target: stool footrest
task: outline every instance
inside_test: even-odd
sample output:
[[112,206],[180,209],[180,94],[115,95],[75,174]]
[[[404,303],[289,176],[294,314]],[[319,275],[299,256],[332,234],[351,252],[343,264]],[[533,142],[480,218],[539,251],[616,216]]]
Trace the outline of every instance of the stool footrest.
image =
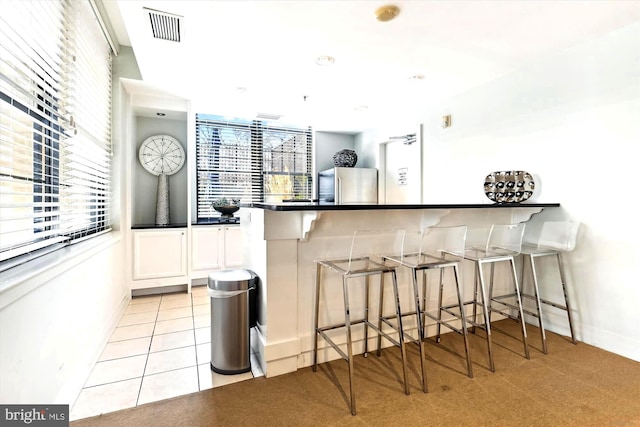
[[[399,341],[393,338],[387,333],[381,330],[376,326],[370,323],[371,322],[365,322],[380,335],[384,337],[394,344],[395,346],[399,346],[401,345]],[[383,318],[382,320],[395,330],[398,332],[398,328],[395,326],[391,324]]]
[[[392,320],[396,319],[396,315],[391,315],[387,316],[383,316],[380,320],[398,332],[399,329],[398,326],[393,323]],[[415,338],[411,335],[405,331],[403,329],[404,336],[409,339],[410,342],[413,342],[419,345],[420,342],[419,339]],[[408,313],[402,314],[402,317],[413,315],[415,316],[416,312],[411,312],[413,313]]]
[[[561,304],[560,304],[540,298],[540,302],[547,305],[566,311],[567,311],[567,307]],[[524,297],[531,299],[535,299],[535,296],[527,294],[522,293],[521,296]]]
[[[317,328],[316,331],[319,334],[342,356],[342,358],[348,361],[348,357],[339,347],[325,332],[326,331],[346,327],[346,324],[339,324],[335,325],[327,326]],[[387,333],[385,331],[381,331],[377,326],[373,324],[369,321],[365,319],[361,319],[350,323],[351,327],[363,323],[364,323],[366,327],[370,327],[379,334],[387,339],[391,342],[396,346],[400,346],[400,342],[396,340]],[[383,318],[382,320],[397,331],[398,330],[396,326],[390,323]]]
[[503,299],[516,297],[517,294],[515,293],[511,293],[509,294],[500,295],[496,296],[492,296],[491,301],[501,302],[498,300]]
[[317,333],[325,339],[330,345],[345,361],[349,361],[348,355],[344,353],[334,341],[322,330],[318,329]]
[[[476,322],[472,315],[467,315],[459,316],[455,313],[448,311],[452,308],[458,308],[460,304],[452,304],[450,305],[442,306],[442,310],[454,316],[459,319],[464,318],[467,323],[474,327],[486,330],[484,323],[480,323]],[[463,307],[474,305],[481,307],[483,304],[477,301],[467,301],[462,303]]]
[[[519,316],[513,315],[504,311],[492,307],[489,311],[500,314],[504,316],[512,319],[516,321],[520,321],[520,320]],[[514,305],[508,304],[504,304],[506,305],[510,308],[514,309],[518,309],[518,307]]]
[[[507,302],[501,301],[501,299],[512,298],[516,297],[515,293],[512,294],[504,295],[493,297],[492,296],[491,301],[512,309],[517,310],[521,308],[518,305]],[[501,309],[497,309],[493,307],[490,307],[490,311],[504,314]],[[537,317],[537,314],[529,312],[527,314],[531,314]],[[511,315],[508,316],[513,318]],[[524,307],[523,310],[524,313]]]
[[[425,315],[426,316],[440,324],[440,325],[445,326],[455,332],[456,332],[461,335],[464,335],[463,330],[455,327],[450,324],[449,322],[438,318],[428,313],[424,313]],[[445,311],[448,313],[452,315],[458,319],[462,321],[462,319],[455,314],[451,313],[453,312]]]
[[[452,310],[450,308],[446,308],[444,307],[440,310],[456,318],[461,320],[463,316],[462,315],[462,314]],[[427,313],[425,313],[426,315],[435,319],[436,321],[437,319],[438,318],[434,318],[433,315],[431,315]],[[458,308],[458,304],[453,307]]]
[[[319,327],[318,326],[317,331],[324,331],[346,327],[346,323],[340,323],[342,324],[327,325],[327,326]],[[351,327],[362,323],[369,322],[365,319],[358,319],[351,322],[350,323]]]

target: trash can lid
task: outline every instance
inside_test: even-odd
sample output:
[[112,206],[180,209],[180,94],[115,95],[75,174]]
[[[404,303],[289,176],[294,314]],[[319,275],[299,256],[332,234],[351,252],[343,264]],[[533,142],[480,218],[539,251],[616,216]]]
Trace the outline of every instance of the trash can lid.
[[230,270],[223,270],[210,273],[208,277],[208,287],[213,290],[233,291],[242,290],[248,290],[255,287],[257,279],[257,275],[253,271],[244,269],[234,269]]

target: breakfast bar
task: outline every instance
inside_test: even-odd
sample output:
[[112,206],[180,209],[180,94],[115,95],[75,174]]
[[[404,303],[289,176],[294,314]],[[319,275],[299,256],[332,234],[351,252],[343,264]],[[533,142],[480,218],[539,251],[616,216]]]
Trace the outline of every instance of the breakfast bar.
[[[258,203],[243,205],[239,212],[243,239],[243,265],[257,274],[261,281],[258,293],[257,351],[266,377],[272,377],[312,365],[311,356],[313,348],[314,330],[313,318],[315,269],[315,260],[347,256],[354,231],[360,229],[378,230],[387,229],[421,230],[428,226],[467,225],[470,230],[486,228],[493,224],[509,224],[526,222],[528,227],[534,228],[542,222],[539,217],[559,211],[560,203],[450,204],[372,205],[342,205],[305,202],[292,202],[276,204]],[[409,277],[398,275],[401,304],[410,304]],[[335,352],[323,347],[319,353],[320,363],[340,357]],[[371,250],[380,253],[391,250],[384,241],[379,241]],[[339,310],[324,315],[338,319],[344,314]],[[352,310],[357,311],[363,302],[355,299]],[[362,341],[363,337],[354,333],[354,342]]]

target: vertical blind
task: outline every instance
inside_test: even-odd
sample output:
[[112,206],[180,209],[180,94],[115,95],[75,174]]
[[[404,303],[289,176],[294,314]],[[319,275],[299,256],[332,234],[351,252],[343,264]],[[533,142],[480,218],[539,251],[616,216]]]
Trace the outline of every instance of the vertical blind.
[[3,0],[0,23],[0,261],[53,248],[110,229],[111,125],[111,51],[89,1],[37,1]]
[[311,127],[301,128],[267,121],[238,119],[229,119],[219,116],[203,114],[196,114],[196,165],[197,187],[197,215],[199,220],[217,215],[212,206],[213,202],[221,198],[238,199],[244,202],[276,202],[286,199],[307,199],[311,197],[312,133]]

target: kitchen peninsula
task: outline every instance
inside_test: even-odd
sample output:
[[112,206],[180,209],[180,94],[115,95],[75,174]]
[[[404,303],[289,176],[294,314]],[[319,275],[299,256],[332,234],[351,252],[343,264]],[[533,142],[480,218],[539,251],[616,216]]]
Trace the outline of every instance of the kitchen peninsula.
[[[352,237],[356,229],[380,230],[401,228],[410,231],[417,231],[427,226],[466,225],[471,228],[485,228],[494,223],[535,223],[533,217],[545,209],[558,209],[560,203],[392,205],[343,205],[290,202],[292,203],[269,204],[256,203],[243,205],[240,213],[243,238],[243,266],[256,272],[261,280],[258,296],[258,351],[263,370],[268,378],[311,365],[314,334],[313,319],[316,259],[347,257]],[[409,277],[400,270],[398,277],[402,305],[410,308]],[[329,322],[343,320],[342,304],[334,304],[335,308],[329,313],[321,308],[323,319]],[[319,363],[340,357],[332,350],[320,348]],[[379,241],[371,249],[373,253],[388,253],[393,250],[387,242]],[[334,294],[329,293],[321,298],[341,298],[341,288],[337,280]],[[358,313],[363,299],[352,299],[352,312]],[[359,327],[354,333],[354,343],[362,343]],[[465,294],[470,297],[471,286],[467,284]],[[336,280],[328,274],[324,280]]]

